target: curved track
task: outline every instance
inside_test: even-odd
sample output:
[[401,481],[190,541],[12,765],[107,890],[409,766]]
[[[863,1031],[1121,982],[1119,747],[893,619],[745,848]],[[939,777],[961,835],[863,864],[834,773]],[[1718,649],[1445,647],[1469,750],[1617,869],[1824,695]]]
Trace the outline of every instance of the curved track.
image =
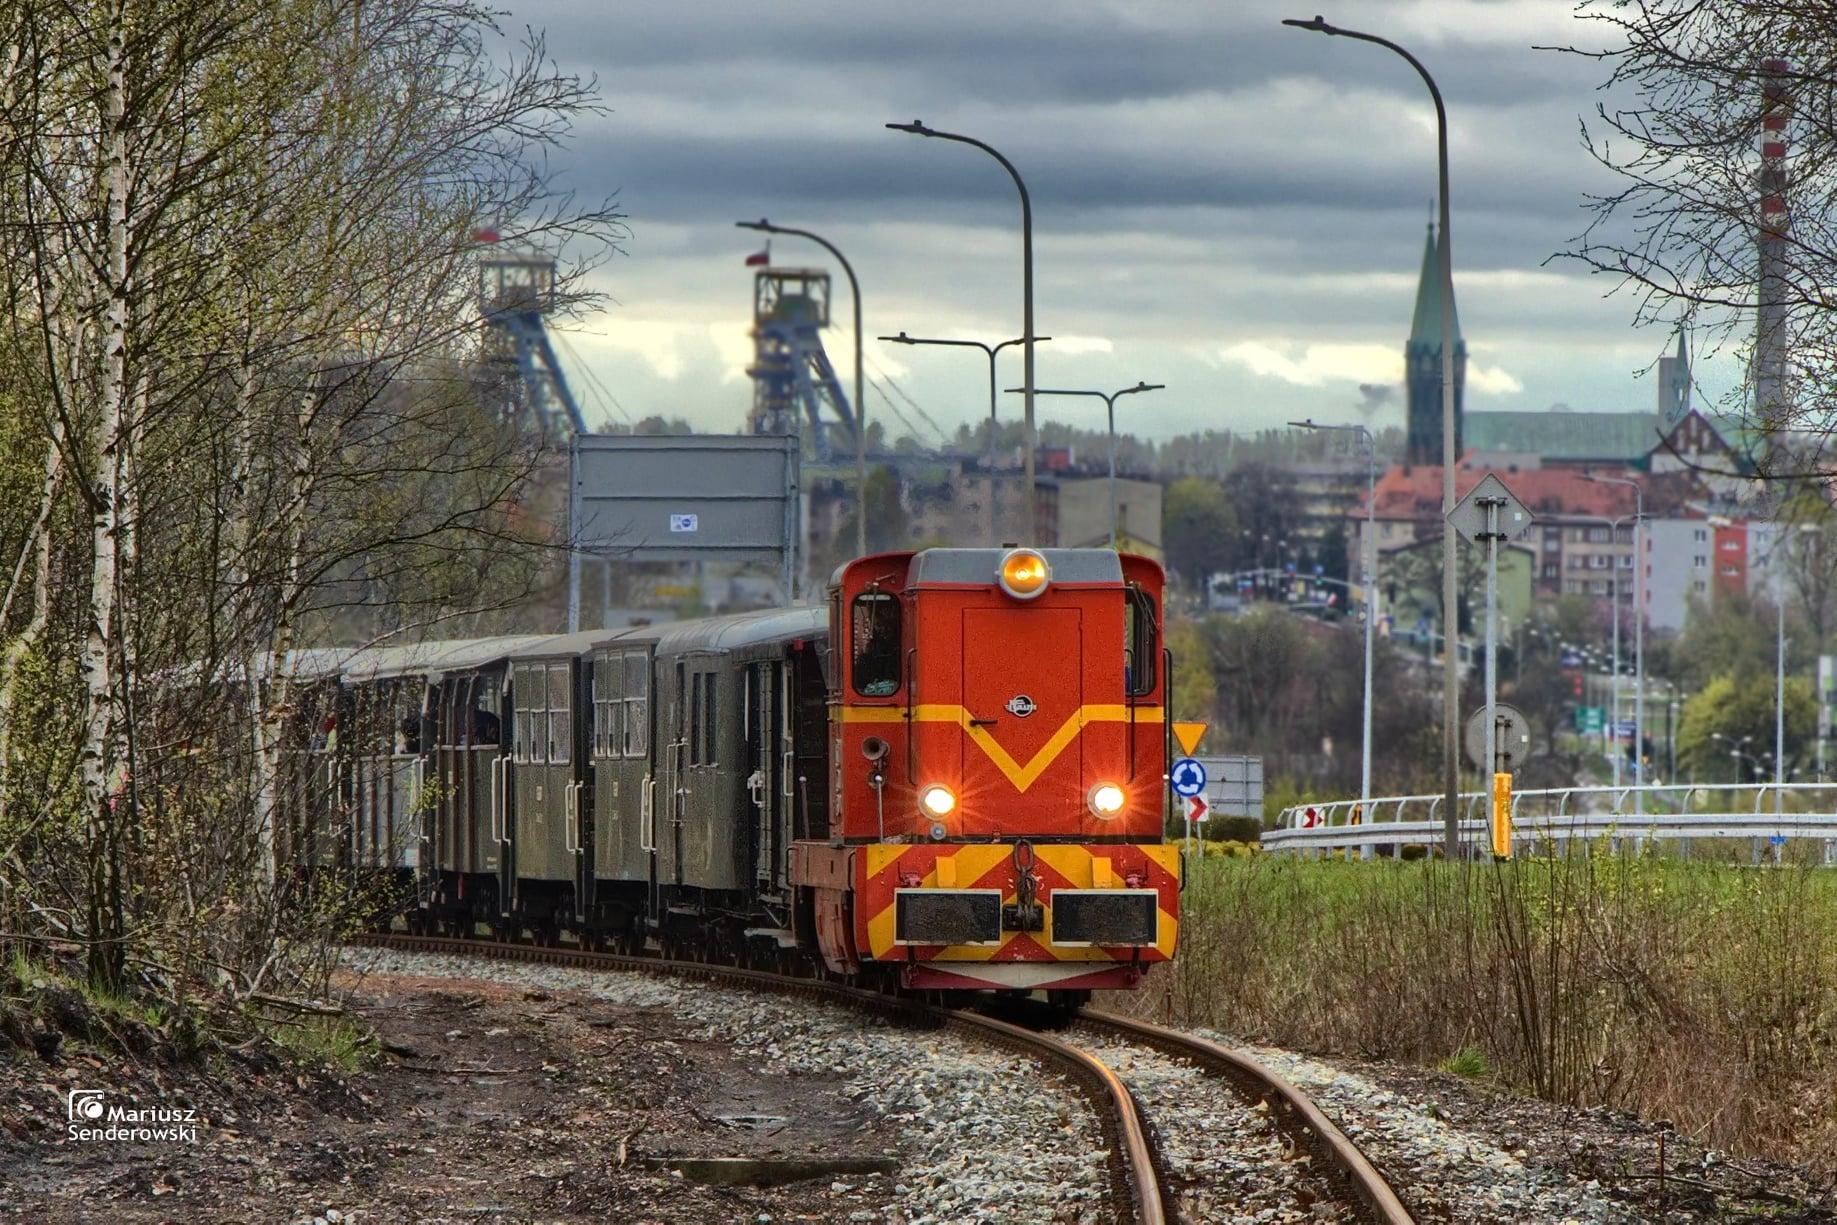
[[841,984],[747,968],[591,951],[565,946],[543,946],[461,938],[376,933],[352,939],[354,944],[412,952],[482,957],[588,968],[632,970],[686,977],[840,1003],[880,1015],[943,1026],[1053,1064],[1079,1086],[1099,1118],[1107,1141],[1114,1206],[1129,1205],[1137,1225],[1167,1225],[1159,1170],[1133,1097],[1115,1073],[1096,1057],[1055,1036],[973,1012],[936,1006]]
[[1315,1157],[1317,1169],[1327,1171],[1367,1219],[1383,1225],[1414,1225],[1414,1219],[1389,1184],[1345,1133],[1333,1123],[1301,1089],[1248,1056],[1197,1036],[1089,1007],[1077,1013],[1077,1022],[1188,1061],[1224,1077],[1249,1100],[1267,1100],[1275,1123]]

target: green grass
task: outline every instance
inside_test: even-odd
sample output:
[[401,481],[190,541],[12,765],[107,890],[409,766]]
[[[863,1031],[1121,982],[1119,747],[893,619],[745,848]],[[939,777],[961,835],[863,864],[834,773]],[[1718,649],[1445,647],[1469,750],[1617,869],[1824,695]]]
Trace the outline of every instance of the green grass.
[[1151,977],[1137,1006],[1162,1017],[1301,1049],[1399,1059],[1493,1080],[1561,1102],[1610,1105],[1666,1118],[1720,1146],[1837,1168],[1837,871],[1793,865],[1776,869],[1647,857],[1578,856],[1568,859],[1526,858],[1505,865],[1251,857],[1190,860],[1177,966]]
[[302,1061],[330,1065],[349,1073],[355,1072],[376,1053],[376,1039],[368,1030],[347,1018],[306,1015],[296,1019],[264,1021],[261,1026],[276,1043]]
[[1475,1047],[1465,1046],[1456,1051],[1437,1065],[1441,1070],[1466,1079],[1482,1079],[1488,1075],[1489,1067],[1484,1052]]

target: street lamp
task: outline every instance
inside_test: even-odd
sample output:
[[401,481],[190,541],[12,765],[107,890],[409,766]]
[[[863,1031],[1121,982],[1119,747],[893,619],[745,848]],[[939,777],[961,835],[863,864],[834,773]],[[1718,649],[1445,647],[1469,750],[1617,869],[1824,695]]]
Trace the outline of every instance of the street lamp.
[[1776,815],[1783,810],[1784,757],[1784,674],[1786,641],[1784,616],[1786,603],[1785,576],[1782,556],[1794,530],[1803,530],[1799,524],[1784,524],[1779,539],[1775,544],[1768,562],[1774,579],[1777,625],[1776,652],[1776,713],[1774,769]]
[[[1610,605],[1612,612],[1611,640],[1612,644],[1612,677],[1610,691],[1610,710],[1607,722],[1615,745],[1609,754],[1614,786],[1618,788],[1620,780],[1620,759],[1617,730],[1621,670],[1619,649],[1620,631],[1619,599],[1620,587],[1618,568],[1611,565],[1612,558],[1610,554]],[[1607,524],[1610,534],[1610,544],[1617,543],[1618,527],[1630,519],[1638,520],[1636,515],[1615,517],[1599,516],[1585,516],[1588,521]],[[1637,759],[1641,747],[1636,738],[1635,753]],[[1635,736],[1639,735],[1640,727],[1636,717]],[[1639,681],[1643,687],[1643,671]],[[1636,789],[1636,804],[1639,795]]]
[[[1093,397],[1103,399],[1107,408],[1109,452],[1108,478],[1109,530],[1111,548],[1117,547],[1119,529],[1116,494],[1116,435],[1114,423],[1114,400],[1125,395],[1164,389],[1165,385],[1138,381],[1138,385],[1108,393],[1092,390],[1058,389],[1040,388],[1031,390],[1035,395]],[[1011,394],[1030,390],[1026,388],[1011,388],[1007,391]]]
[[1030,198],[1024,182],[1015,166],[1000,152],[983,141],[967,136],[929,128],[920,120],[909,123],[887,123],[887,129],[969,145],[982,150],[997,160],[1013,179],[1019,193],[1022,217],[1023,265],[1023,321],[1022,336],[1024,359],[1023,383],[1025,388],[1023,477],[1025,486],[1023,500],[1023,527],[1028,544],[1037,544],[1035,505],[1035,453],[1036,439],[1034,406],[1035,356],[1033,276],[1032,223]]
[[[903,331],[896,336],[881,336],[880,340],[909,345],[932,345],[978,348],[986,354],[989,367],[989,400],[990,428],[988,446],[989,481],[990,487],[987,512],[988,528],[988,543],[992,547],[998,543],[996,522],[995,491],[997,408],[996,358],[999,351],[1012,345],[1024,343],[1024,337],[992,344],[971,340],[932,338],[912,338]],[[1050,341],[1050,336],[1035,337],[1039,341]]]
[[862,304],[858,281],[851,264],[837,247],[826,239],[810,231],[775,225],[763,218],[756,222],[736,222],[737,228],[804,238],[824,247],[841,265],[850,283],[853,308],[855,419],[857,480],[856,499],[856,534],[857,556],[865,556],[867,552],[866,426],[864,394]]
[[[1333,26],[1318,15],[1311,20],[1284,19],[1283,25],[1331,36],[1340,36],[1381,46],[1404,58],[1417,72],[1430,92],[1437,116],[1438,185],[1440,237],[1439,271],[1442,293],[1441,332],[1443,535],[1443,611],[1444,633],[1454,628],[1458,604],[1456,540],[1445,519],[1455,508],[1455,466],[1459,458],[1456,454],[1452,271],[1449,187],[1448,123],[1443,99],[1437,84],[1422,63],[1401,45],[1376,35]],[[1450,860],[1458,854],[1459,698],[1458,652],[1451,647],[1445,653],[1443,711],[1444,853]]]
[[[1361,581],[1365,594],[1365,611],[1363,677],[1361,779],[1361,814],[1368,810],[1371,797],[1371,740],[1374,632],[1377,615],[1375,575],[1376,540],[1375,531],[1375,441],[1369,429],[1362,424],[1324,425],[1305,420],[1289,423],[1300,429],[1353,433],[1362,441],[1367,463],[1368,486],[1365,529],[1360,542],[1360,561]],[[1361,858],[1372,858],[1374,847],[1367,842],[1361,846]]]
[[[1635,730],[1634,735],[1635,813],[1643,812],[1643,792],[1637,789],[1645,785],[1643,754],[1644,736],[1643,712],[1645,691],[1645,679],[1643,653],[1643,629],[1645,618],[1644,556],[1641,546],[1641,529],[1643,522],[1643,488],[1636,480],[1601,476],[1585,473],[1583,479],[1590,482],[1625,486],[1634,489],[1636,504],[1633,541],[1636,615],[1635,630],[1636,675]],[[1615,627],[1617,632],[1619,616],[1617,585],[1615,591]]]

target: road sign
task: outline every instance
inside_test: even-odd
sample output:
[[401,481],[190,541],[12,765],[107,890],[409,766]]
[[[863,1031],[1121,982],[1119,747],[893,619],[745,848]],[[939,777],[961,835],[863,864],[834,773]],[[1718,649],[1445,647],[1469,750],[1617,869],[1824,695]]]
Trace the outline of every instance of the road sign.
[[1629,720],[1620,720],[1613,725],[1613,734],[1616,739],[1630,739],[1636,733],[1636,722]]
[[1321,813],[1315,807],[1308,807],[1303,812],[1300,823],[1300,828],[1309,829],[1319,827],[1322,823]]
[[1590,706],[1580,706],[1575,709],[1576,730],[1583,735],[1593,735],[1602,733],[1606,725],[1606,708]]
[[1489,473],[1447,514],[1447,521],[1456,532],[1471,543],[1484,543],[1487,526],[1487,504],[1495,501],[1499,507],[1494,527],[1504,541],[1513,539],[1529,528],[1533,521],[1529,511],[1494,473]]
[[[1500,703],[1494,708],[1502,722],[1498,742],[1498,751],[1506,756],[1512,766],[1523,762],[1530,753],[1530,726],[1524,715],[1513,707]],[[1473,712],[1466,725],[1464,743],[1468,756],[1475,766],[1489,775],[1493,773],[1492,764],[1485,761],[1487,708],[1483,706]]]
[[1197,824],[1206,821],[1211,813],[1209,804],[1203,795],[1193,795],[1186,798],[1187,809],[1185,818],[1188,822]]
[[1262,759],[1258,756],[1208,756],[1199,759],[1207,773],[1209,781],[1207,796],[1213,816],[1263,817],[1264,812],[1264,780]]
[[1185,722],[1176,721],[1172,725],[1175,738],[1187,756],[1194,754],[1200,741],[1209,726],[1206,722]]
[[1203,793],[1207,780],[1206,771],[1199,761],[1191,757],[1184,757],[1175,761],[1170,771],[1170,781],[1175,794],[1183,798],[1195,797]]
[[1776,834],[1769,836],[1769,843],[1776,848],[1785,845],[1786,839],[1784,835]]

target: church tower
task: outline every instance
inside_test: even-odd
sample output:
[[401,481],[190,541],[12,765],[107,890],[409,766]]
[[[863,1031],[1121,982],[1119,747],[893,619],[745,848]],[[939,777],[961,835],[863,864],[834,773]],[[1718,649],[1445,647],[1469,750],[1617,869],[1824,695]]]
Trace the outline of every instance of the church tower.
[[[1436,466],[1442,463],[1441,339],[1442,307],[1439,255],[1435,231],[1431,223],[1425,247],[1411,331],[1405,347],[1407,399],[1407,464]],[[1455,463],[1461,454],[1466,349],[1460,330],[1457,313],[1451,300],[1449,304],[1454,342],[1453,374],[1455,391]]]

